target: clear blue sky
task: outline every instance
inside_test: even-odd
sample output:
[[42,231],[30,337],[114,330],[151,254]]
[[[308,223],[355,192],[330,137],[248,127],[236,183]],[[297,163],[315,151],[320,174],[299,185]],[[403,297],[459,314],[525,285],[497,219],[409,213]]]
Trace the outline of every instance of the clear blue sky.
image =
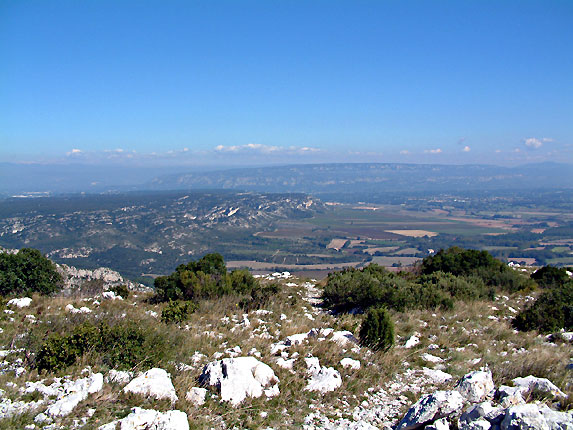
[[0,2],[0,161],[32,161],[65,160],[85,162],[209,164],[338,161],[381,161],[508,164],[548,160],[573,162],[573,1],[437,1],[271,1],[151,1],[7,0]]

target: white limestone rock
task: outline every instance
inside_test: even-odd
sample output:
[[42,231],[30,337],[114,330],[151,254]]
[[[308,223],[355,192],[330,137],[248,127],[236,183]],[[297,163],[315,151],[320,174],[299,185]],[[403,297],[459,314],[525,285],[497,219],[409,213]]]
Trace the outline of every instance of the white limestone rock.
[[514,378],[513,380],[514,386],[519,387],[525,388],[527,390],[533,390],[552,395],[556,397],[566,397],[565,393],[564,393],[556,386],[552,382],[545,378],[538,378],[531,375],[521,378]]
[[552,410],[545,405],[529,404],[523,404],[508,408],[503,419],[500,426],[501,430],[519,430],[523,429],[550,430],[569,430],[573,429],[573,412],[559,412]]
[[438,391],[424,396],[408,410],[406,414],[399,424],[396,430],[411,430],[421,428],[441,418],[443,418],[459,410],[463,407],[465,399],[458,391],[453,390],[451,391]]
[[336,343],[342,347],[347,346],[349,343],[354,344],[358,344],[359,342],[353,334],[349,331],[333,331],[330,340]]
[[498,388],[496,393],[496,397],[499,401],[500,405],[505,408],[525,403],[525,401],[523,397],[527,391],[527,388],[523,387],[511,387],[503,385]]
[[422,355],[421,353],[421,357],[424,361],[436,364],[436,363],[440,363],[444,361],[442,358],[438,357],[428,353],[423,353]]
[[[472,425],[478,428],[482,428],[490,426],[489,422],[497,419],[501,415],[505,413],[504,409],[497,407],[493,407],[490,402],[484,402],[473,405],[462,413],[458,421],[458,428],[463,429],[471,427]],[[487,426],[482,422],[484,421],[489,425]]]
[[486,398],[486,397],[493,393],[495,386],[493,380],[492,375],[490,370],[480,370],[471,372],[465,375],[458,383],[455,389],[469,401],[473,403],[483,402]]
[[197,406],[199,406],[204,405],[207,392],[208,391],[204,388],[196,387],[192,387],[186,394],[186,400],[193,404]]
[[448,421],[444,418],[437,420],[431,424],[425,427],[425,430],[449,430],[450,428]]
[[133,393],[156,398],[157,399],[168,399],[174,404],[178,399],[169,373],[163,369],[159,368],[152,368],[143,374],[135,378],[127,385],[122,389],[126,393]]
[[408,349],[412,348],[420,343],[420,341],[419,337],[415,334],[414,334],[407,340],[404,346],[404,348]]
[[[278,386],[279,380],[269,366],[261,362],[254,357],[239,357],[235,358],[228,358],[221,360],[208,363],[204,368],[199,380],[202,384],[215,387],[220,393],[222,401],[229,401],[233,406],[237,406],[247,397],[260,397],[264,394],[268,397],[273,396],[279,393]],[[265,391],[264,387],[272,387]]]
[[338,371],[331,367],[325,367],[323,366],[320,370],[312,376],[304,390],[307,391],[317,391],[323,393],[333,391],[340,387],[342,383],[341,375]]
[[449,374],[438,369],[433,369],[425,368],[425,366],[422,370],[422,373],[427,377],[437,384],[441,384],[445,383],[451,379],[452,379],[452,375]]
[[116,430],[119,423],[120,430],[189,430],[189,425],[187,416],[183,411],[174,410],[162,413],[154,410],[143,409],[138,407],[134,407],[129,415],[123,419],[117,420],[99,427],[99,430]]
[[22,298],[15,298],[8,301],[7,304],[9,306],[14,306],[20,308],[28,307],[32,304],[32,299],[28,297],[24,297]]
[[122,384],[126,384],[133,378],[133,374],[132,372],[124,371],[120,371],[113,369],[111,369],[108,373],[105,379],[105,382],[112,383]]
[[360,361],[356,360],[346,357],[341,360],[340,363],[343,367],[344,368],[349,368],[355,370],[356,370],[360,369],[361,365]]
[[306,357],[304,358],[307,369],[309,375],[316,375],[321,369],[320,363],[318,357],[310,356],[311,357]]
[[97,373],[84,378],[64,384],[63,390],[60,394],[57,401],[48,407],[46,411],[46,414],[51,417],[62,417],[70,414],[79,403],[87,398],[89,394],[95,393],[99,391],[103,388],[103,374]]
[[112,300],[123,300],[123,297],[119,296],[121,295],[117,295],[112,291],[106,291],[102,293],[102,297],[103,299]]

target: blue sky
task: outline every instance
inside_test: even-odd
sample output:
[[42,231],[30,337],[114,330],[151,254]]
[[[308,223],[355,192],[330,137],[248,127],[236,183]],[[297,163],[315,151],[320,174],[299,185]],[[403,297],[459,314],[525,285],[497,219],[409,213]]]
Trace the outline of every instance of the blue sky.
[[334,1],[138,1],[16,0],[0,2],[0,161],[123,163],[127,165],[168,164],[211,165],[349,161],[516,164],[541,161],[573,162],[573,1]]

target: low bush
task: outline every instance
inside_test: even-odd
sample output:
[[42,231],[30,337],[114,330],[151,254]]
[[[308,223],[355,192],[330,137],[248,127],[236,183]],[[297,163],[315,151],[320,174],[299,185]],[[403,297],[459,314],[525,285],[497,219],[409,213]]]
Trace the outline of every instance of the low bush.
[[226,295],[247,295],[260,286],[257,281],[247,270],[236,270],[230,273],[227,272],[222,256],[218,254],[208,254],[197,261],[192,261],[185,265],[180,265],[170,276],[162,276],[155,279],[156,302],[162,302],[179,300],[194,301],[201,299],[217,298]]
[[138,365],[147,365],[152,366],[161,360],[169,349],[164,338],[155,330],[139,326],[133,322],[122,323],[111,326],[106,323],[101,323],[97,326],[90,322],[86,322],[73,329],[71,333],[63,334],[54,333],[47,337],[37,352],[34,366],[40,371],[55,371],[64,369],[74,364],[82,357],[87,354],[93,354],[98,356],[102,363],[111,368],[124,369],[131,369]]
[[553,288],[542,293],[536,301],[532,305],[520,312],[512,322],[512,325],[517,329],[523,331],[537,330],[542,333],[549,333],[559,331],[560,329],[573,330],[573,281],[569,281],[559,288]]
[[330,274],[327,279],[323,294],[325,305],[338,311],[348,311],[354,308],[366,309],[370,307],[382,306],[400,311],[404,311],[408,309],[453,309],[454,300],[461,300],[465,301],[486,298],[494,298],[494,289],[477,276],[463,277],[439,271],[418,277],[399,274],[394,274],[375,264],[372,264],[361,270],[351,268],[343,271]]
[[161,316],[161,321],[165,323],[181,323],[189,319],[190,315],[196,311],[198,307],[197,303],[186,301],[171,301],[163,310]]
[[394,325],[387,310],[383,308],[374,308],[369,310],[364,321],[361,326],[359,336],[361,344],[376,350],[386,351],[394,345]]

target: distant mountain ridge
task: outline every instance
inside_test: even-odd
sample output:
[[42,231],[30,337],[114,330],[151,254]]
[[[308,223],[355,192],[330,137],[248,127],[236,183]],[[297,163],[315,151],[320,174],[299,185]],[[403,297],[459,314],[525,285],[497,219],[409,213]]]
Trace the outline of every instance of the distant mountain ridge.
[[57,194],[82,192],[91,193],[160,190],[178,190],[221,189],[262,192],[299,192],[321,195],[342,193],[346,195],[400,192],[458,192],[482,190],[506,191],[549,189],[573,189],[573,164],[547,163],[532,164],[515,167],[504,167],[489,165],[457,165],[378,163],[351,163],[305,164],[274,166],[209,169],[205,167],[165,166],[148,167],[136,166],[66,164],[32,164],[0,163],[0,196]]
[[254,168],[238,168],[225,170],[158,176],[148,186],[153,189],[184,189],[205,188],[228,189],[265,192],[299,192],[315,194],[327,193],[408,192],[414,191],[432,192],[489,190],[508,190],[573,188],[573,165],[553,163],[533,164],[510,168],[488,165],[453,165],[378,163],[339,163],[329,164],[292,165]]

